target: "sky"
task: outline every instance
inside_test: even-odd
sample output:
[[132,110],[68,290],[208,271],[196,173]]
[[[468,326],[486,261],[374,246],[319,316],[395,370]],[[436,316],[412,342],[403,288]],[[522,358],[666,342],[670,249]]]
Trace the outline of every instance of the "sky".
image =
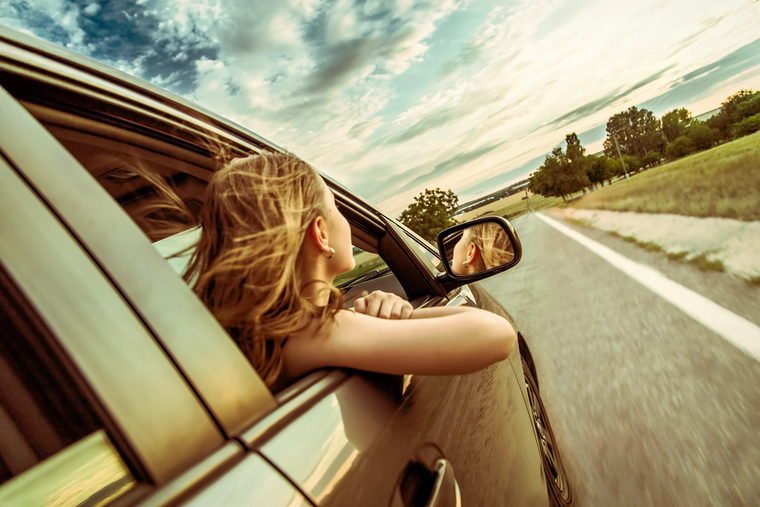
[[463,203],[525,178],[566,135],[575,131],[589,153],[600,152],[607,118],[634,105],[652,110],[658,116],[677,107],[688,107],[695,116],[715,108],[731,94],[743,88],[760,90],[760,0],[449,0],[335,0],[149,0],[123,1],[4,0],[0,5],[0,24],[29,33],[110,65],[194,101],[238,123],[300,157],[394,217],[427,188],[452,189]]

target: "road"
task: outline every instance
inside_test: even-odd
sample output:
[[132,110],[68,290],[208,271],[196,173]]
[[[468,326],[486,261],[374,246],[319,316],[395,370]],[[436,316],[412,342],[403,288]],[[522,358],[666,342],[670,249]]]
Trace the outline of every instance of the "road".
[[[574,486],[575,504],[581,506],[760,505],[760,362],[604,260],[584,246],[547,225],[534,212],[513,221],[524,248],[521,264],[509,271],[482,283],[510,311],[531,347],[539,375],[541,391]],[[567,226],[641,264],[654,267],[670,279],[706,297],[756,325],[760,325],[760,288],[721,273],[702,272],[691,266],[670,261],[661,253],[649,252],[603,232],[565,223]]]

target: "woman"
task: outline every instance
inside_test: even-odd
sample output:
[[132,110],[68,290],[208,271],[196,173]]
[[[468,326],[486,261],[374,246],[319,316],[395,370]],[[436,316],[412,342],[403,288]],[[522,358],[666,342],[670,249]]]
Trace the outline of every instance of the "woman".
[[346,367],[392,374],[461,374],[473,372],[506,358],[515,347],[516,333],[508,321],[494,314],[474,308],[439,308],[414,310],[408,302],[392,294],[377,292],[356,301],[353,311],[344,310],[342,293],[331,285],[336,276],[354,268],[350,226],[337,209],[333,194],[315,170],[293,155],[265,154],[234,160],[211,177],[200,213],[201,236],[184,278],[224,326],[269,386],[280,387],[312,370],[327,366]]
[[461,238],[454,247],[452,269],[456,275],[465,275],[478,273],[508,263],[514,259],[514,251],[512,243],[504,230],[497,223],[484,223],[470,226],[464,230]]

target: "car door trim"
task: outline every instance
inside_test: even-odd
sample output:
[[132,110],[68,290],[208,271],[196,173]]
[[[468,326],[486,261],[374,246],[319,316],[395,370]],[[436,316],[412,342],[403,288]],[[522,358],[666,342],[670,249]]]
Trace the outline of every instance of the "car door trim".
[[277,432],[290,421],[308,409],[336,388],[349,377],[348,373],[341,369],[328,370],[327,374],[320,377],[314,382],[307,378],[303,381],[310,382],[309,387],[300,391],[297,395],[288,398],[286,402],[258,421],[251,427],[240,434],[239,438],[245,447],[251,450],[255,450]]
[[178,502],[213,482],[222,473],[244,459],[247,454],[239,442],[233,440],[228,442],[219,449],[178,476],[168,483],[157,489],[140,500],[139,505],[143,507],[161,506]]

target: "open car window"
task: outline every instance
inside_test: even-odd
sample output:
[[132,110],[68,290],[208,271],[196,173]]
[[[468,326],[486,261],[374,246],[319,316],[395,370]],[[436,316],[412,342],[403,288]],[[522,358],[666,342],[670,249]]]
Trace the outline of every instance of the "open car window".
[[[391,292],[401,297],[406,298],[405,292],[387,264],[378,253],[365,250],[354,244],[353,253],[356,265],[354,269],[337,277],[334,282],[335,286],[345,291],[345,306],[351,308],[356,298],[361,296],[362,292],[371,292],[375,290],[382,290],[386,292]],[[196,227],[157,241],[152,244],[167,261],[178,275],[183,276],[193,252],[192,247],[200,236],[200,229]],[[366,243],[355,237],[353,242],[363,244],[366,248],[370,248]]]
[[387,272],[389,269],[384,260],[376,253],[366,251],[357,246],[353,246],[353,255],[355,263],[354,269],[346,273],[339,275],[334,281],[334,285],[343,288],[349,287],[353,284],[363,281]]

